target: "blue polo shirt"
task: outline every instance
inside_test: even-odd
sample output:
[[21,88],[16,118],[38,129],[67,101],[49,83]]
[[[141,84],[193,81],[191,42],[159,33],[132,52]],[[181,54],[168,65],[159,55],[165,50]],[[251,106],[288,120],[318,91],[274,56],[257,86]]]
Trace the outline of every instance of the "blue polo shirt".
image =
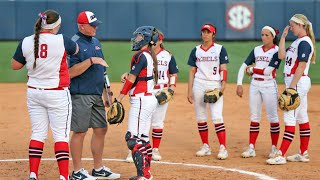
[[[96,95],[102,95],[104,87],[104,73],[107,69],[103,66],[98,64],[93,64],[84,72],[78,76],[71,79],[70,90],[70,94]],[[78,63],[80,63],[87,59],[91,57],[99,57],[104,58],[99,40],[93,37],[90,37],[78,32],[71,39],[79,45],[79,50],[78,54],[69,56],[69,68]]]

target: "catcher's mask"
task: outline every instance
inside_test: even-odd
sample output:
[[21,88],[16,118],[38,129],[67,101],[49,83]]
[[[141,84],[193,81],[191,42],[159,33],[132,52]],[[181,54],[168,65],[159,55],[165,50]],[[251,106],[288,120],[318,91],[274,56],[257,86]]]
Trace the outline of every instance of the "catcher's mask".
[[141,49],[144,46],[148,44],[153,45],[154,45],[158,42],[159,36],[158,32],[156,30],[153,26],[142,26],[138,28],[137,28],[133,34],[133,37],[131,38],[132,44],[132,49],[133,51],[137,51]]

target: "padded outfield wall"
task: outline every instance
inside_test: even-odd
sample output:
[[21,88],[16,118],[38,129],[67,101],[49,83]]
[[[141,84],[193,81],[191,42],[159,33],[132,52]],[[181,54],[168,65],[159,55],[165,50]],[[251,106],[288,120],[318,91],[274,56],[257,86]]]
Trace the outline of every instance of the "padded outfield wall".
[[[316,37],[319,37],[319,27],[315,26],[320,23],[320,0],[230,0],[0,0],[0,20],[2,23],[2,28],[0,28],[0,40],[19,40],[28,35],[32,34],[35,21],[39,12],[48,9],[53,9],[58,11],[61,15],[63,19],[61,33],[71,36],[77,31],[76,22],[77,14],[84,10],[89,10],[94,12],[103,23],[100,27],[97,37],[103,40],[128,40],[131,36],[132,31],[137,27],[143,25],[152,25],[158,27],[165,33],[168,40],[193,40],[199,38],[199,29],[202,24],[209,22],[215,24],[218,30],[218,40],[253,40],[260,39],[260,30],[265,25],[273,26],[282,31],[291,16],[296,13],[302,13],[308,16],[314,26]],[[288,38],[293,38],[291,34]]]

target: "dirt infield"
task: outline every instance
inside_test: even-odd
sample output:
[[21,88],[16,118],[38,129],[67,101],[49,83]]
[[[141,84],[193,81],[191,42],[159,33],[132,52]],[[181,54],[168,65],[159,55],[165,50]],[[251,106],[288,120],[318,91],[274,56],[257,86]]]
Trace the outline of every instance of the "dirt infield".
[[[217,160],[218,143],[213,124],[209,122],[209,138],[214,155],[203,157],[196,157],[195,153],[202,144],[198,133],[193,106],[189,104],[186,98],[187,90],[187,84],[178,84],[174,100],[170,103],[165,124],[163,140],[160,147],[160,151],[164,162],[183,163],[188,165],[178,164],[169,164],[153,163],[151,169],[154,179],[252,179],[258,179],[257,173],[278,179],[320,179],[320,124],[319,117],[320,97],[320,86],[313,85],[309,97],[309,118],[311,122],[311,140],[309,148],[310,163],[290,163],[280,166],[270,166],[265,163],[270,147],[269,126],[264,112],[263,114],[259,137],[257,141],[256,149],[257,157],[250,159],[244,159],[239,156],[248,143],[249,117],[248,94],[248,85],[244,85],[244,98],[239,98],[235,95],[236,85],[228,84],[224,96],[224,116],[227,135],[227,146],[230,157],[226,160]],[[0,84],[0,120],[0,179],[26,179],[28,174],[28,161],[13,161],[4,162],[1,160],[12,159],[27,159],[29,138],[31,133],[29,118],[26,105],[26,84]],[[124,139],[127,126],[126,120],[123,124],[110,126],[108,132],[105,145],[104,158],[109,159],[119,159],[105,161],[105,165],[109,167],[116,172],[121,173],[121,179],[127,179],[136,173],[134,165],[119,161],[125,158],[128,152]],[[41,161],[39,179],[59,179],[58,170],[56,161]],[[46,141],[43,158],[55,158],[51,131],[49,137]],[[297,153],[299,146],[299,132],[296,127],[296,136],[287,154]],[[83,157],[91,158],[90,145],[91,130],[85,140]],[[278,147],[281,143],[283,132],[283,113],[279,111],[281,134]],[[84,161],[84,167],[91,171],[93,161]],[[113,91],[117,96],[120,89],[120,84],[113,84]],[[125,97],[124,101],[125,109],[129,109],[129,98]],[[279,85],[279,91],[283,91],[284,87]],[[246,174],[239,170],[250,171]],[[198,165],[193,167],[190,163]]]

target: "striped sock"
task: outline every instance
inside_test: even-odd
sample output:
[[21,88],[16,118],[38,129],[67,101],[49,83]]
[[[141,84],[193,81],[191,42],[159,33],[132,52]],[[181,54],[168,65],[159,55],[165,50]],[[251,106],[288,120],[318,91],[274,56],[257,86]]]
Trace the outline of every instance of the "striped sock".
[[270,133],[271,137],[272,145],[277,146],[278,138],[279,140],[280,128],[279,123],[270,123]]
[[163,129],[153,129],[152,132],[152,138],[153,148],[159,148],[163,132]]
[[291,143],[294,138],[295,130],[295,126],[285,126],[285,130],[282,143],[280,149],[282,153],[282,155],[283,157],[286,153]]
[[198,130],[203,144],[209,144],[208,141],[208,129],[207,122],[198,122]]
[[249,140],[249,144],[253,144],[255,146],[256,141],[259,134],[259,128],[260,124],[257,122],[253,122],[251,121],[250,125]]
[[67,142],[56,142],[54,148],[56,157],[58,164],[60,175],[64,176],[66,180],[67,178],[68,180],[69,172],[69,146]]
[[43,151],[44,143],[39,141],[34,140],[30,140],[29,147],[29,159],[30,173],[33,172],[35,173],[38,178],[38,171],[42,155]]
[[215,124],[215,130],[218,137],[218,138],[220,145],[224,145],[226,148],[226,136],[224,123],[219,123],[221,124]]
[[299,124],[300,132],[300,149],[302,155],[306,150],[308,150],[309,141],[310,137],[310,125],[308,121],[307,123],[301,124]]

